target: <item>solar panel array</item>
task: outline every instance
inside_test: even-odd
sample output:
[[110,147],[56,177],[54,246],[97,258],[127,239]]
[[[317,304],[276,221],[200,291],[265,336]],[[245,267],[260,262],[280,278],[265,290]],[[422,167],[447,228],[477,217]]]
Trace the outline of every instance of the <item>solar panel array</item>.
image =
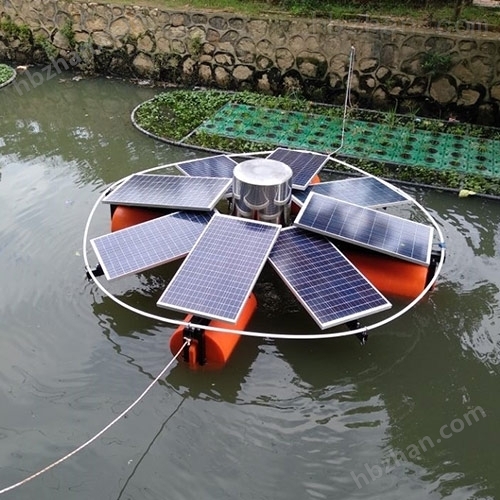
[[226,178],[189,177],[172,175],[134,174],[104,198],[102,202],[120,205],[125,205],[179,209],[204,210],[212,210],[220,199],[224,196],[227,190],[232,185],[232,179]]
[[160,306],[205,317],[217,319],[232,323],[236,322],[253,287],[278,236],[281,226],[263,222],[232,217],[227,215],[215,214],[200,238],[173,278],[157,303]]
[[293,200],[297,205],[302,206],[311,191],[320,194],[356,204],[362,206],[374,208],[379,207],[383,207],[408,201],[407,197],[375,178],[371,177],[359,177],[361,178],[344,179],[335,181],[325,182],[309,186],[303,191],[293,191]]
[[320,327],[324,329],[390,308],[392,306],[343,255],[337,248],[323,237],[295,227],[282,229],[269,257],[270,262],[280,276]]
[[225,155],[214,156],[181,163],[176,165],[179,170],[187,176],[200,177],[231,178],[233,177],[233,171],[237,162]]
[[185,256],[192,248],[208,223],[212,214],[208,212],[176,212],[118,231],[92,239],[91,243],[107,279],[111,280],[146,270]]
[[432,227],[375,210],[363,207],[311,192],[294,223],[303,228],[367,248],[379,251],[412,262],[428,266],[430,259],[433,231]]
[[305,190],[314,177],[322,168],[328,160],[328,156],[323,154],[294,150],[283,148],[278,148],[266,158],[283,162],[293,170],[292,185],[293,189]]
[[[293,201],[302,207],[294,226],[281,230],[281,225],[213,213],[216,203],[231,191],[233,172],[237,162],[224,154],[181,163],[176,166],[184,175],[134,174],[105,197],[103,201],[110,204],[189,210],[170,214],[90,240],[107,280],[111,280],[146,270],[188,255],[156,304],[162,307],[212,319],[236,323],[267,259],[321,329],[325,329],[388,309],[392,305],[327,238],[333,238],[423,265],[429,265],[433,235],[432,227],[372,209],[409,201],[404,194],[373,177],[354,178],[309,185],[328,160],[328,155],[279,147],[267,158],[284,163],[292,169]],[[234,196],[239,215],[252,216],[244,210],[258,210],[269,202],[262,187],[245,191],[243,207],[239,207],[239,196]]]

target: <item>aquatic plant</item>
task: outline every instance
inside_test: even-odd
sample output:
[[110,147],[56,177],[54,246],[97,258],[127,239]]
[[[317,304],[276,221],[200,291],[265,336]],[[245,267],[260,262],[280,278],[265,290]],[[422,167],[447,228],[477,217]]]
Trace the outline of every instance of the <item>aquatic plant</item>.
[[14,70],[10,67],[4,64],[0,64],[0,85],[1,85],[9,80],[14,74]]
[[[213,90],[174,90],[161,93],[151,100],[141,105],[136,112],[135,118],[138,125],[159,137],[174,141],[184,140],[184,144],[220,151],[243,152],[273,149],[277,145],[249,140],[249,136],[234,138],[224,137],[204,129],[199,131],[195,130],[223,106],[230,103],[277,111],[313,113],[327,117],[341,119],[344,109],[311,102],[304,99],[295,99],[289,96],[270,96],[248,91],[236,93]],[[377,176],[427,185],[457,189],[469,189],[480,193],[500,196],[500,180],[483,175],[450,169],[434,169],[426,165],[401,165],[360,158],[355,160],[360,167]],[[498,129],[463,123],[452,123],[445,121],[397,114],[395,108],[388,114],[375,111],[351,108],[348,114],[347,126],[351,125],[352,130],[348,134],[352,135],[356,130],[355,120],[402,127],[411,134],[418,129],[440,134],[445,132],[453,135],[456,126],[458,136],[471,136],[498,139],[500,135]],[[297,132],[307,124],[293,121],[291,132]],[[247,128],[252,128],[252,117],[248,116],[246,120]]]

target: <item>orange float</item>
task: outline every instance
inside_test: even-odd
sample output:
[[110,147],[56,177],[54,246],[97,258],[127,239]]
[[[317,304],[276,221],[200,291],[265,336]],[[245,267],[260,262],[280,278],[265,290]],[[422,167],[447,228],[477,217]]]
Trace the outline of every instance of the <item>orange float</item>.
[[[237,322],[234,324],[217,320],[210,320],[206,326],[200,325],[200,329],[195,330],[204,330],[200,338],[199,334],[193,335],[188,327],[180,326],[176,329],[170,339],[170,347],[172,354],[176,354],[181,348],[185,341],[185,337],[192,337],[191,343],[184,355],[185,361],[193,368],[206,363],[211,366],[222,366],[226,364],[241,338],[241,335],[234,333],[226,333],[210,330],[210,327],[243,331],[248,324],[257,307],[257,301],[255,296],[252,292],[249,297]],[[193,320],[193,315],[186,316],[185,321],[189,323]],[[205,345],[200,345],[202,341]]]
[[428,282],[428,278],[429,268],[413,263],[388,256],[356,250],[354,249],[342,250],[345,255],[358,269],[382,294],[396,296],[409,299],[414,299],[423,291]]
[[320,175],[316,174],[311,181],[310,184],[313,185],[321,183]]
[[[296,204],[297,203],[292,202],[291,209],[291,214],[293,215],[297,215],[300,210],[301,207]],[[319,175],[317,173],[313,178],[310,183],[310,185],[313,185],[321,183],[321,180]]]
[[[214,367],[220,367],[225,365],[241,339],[241,335],[234,333],[226,333],[210,330],[210,327],[241,331],[245,329],[257,308],[257,299],[252,293],[247,300],[239,319],[236,324],[215,320],[206,320],[196,329],[180,326],[175,330],[170,339],[170,349],[173,354],[177,353],[184,343],[186,337],[192,337],[191,344],[185,349],[184,359],[191,368],[207,364]],[[383,294],[412,300],[420,294],[428,283],[429,268],[388,256],[349,247],[342,250],[345,255],[374,286]],[[112,206],[111,231],[117,231],[165,215],[168,211],[159,209],[123,206]],[[193,322],[193,314],[185,317],[185,322],[189,323]],[[319,176],[315,176],[312,182],[314,184],[321,182]],[[291,209],[297,212],[301,208],[294,204]],[[197,324],[196,318],[192,326]]]
[[[200,325],[201,329],[205,330],[203,334],[204,350],[203,357],[209,365],[220,366],[226,364],[242,336],[238,334],[223,333],[210,330],[210,326],[217,328],[222,328],[243,331],[249,322],[257,307],[257,300],[252,293],[247,300],[239,319],[236,324],[229,323],[217,320],[211,320],[206,326]],[[166,214],[165,210],[137,207],[132,207],[119,205],[112,208],[111,227],[112,232],[151,220]],[[200,343],[194,337],[184,357],[192,368],[205,363],[200,363]],[[177,353],[184,343],[185,327],[180,326],[175,331],[170,340],[170,348],[173,354]],[[193,315],[188,315],[184,320],[189,323],[193,320]]]
[[112,207],[111,227],[112,232],[151,220],[166,214],[167,211],[160,209],[146,208],[117,205]]

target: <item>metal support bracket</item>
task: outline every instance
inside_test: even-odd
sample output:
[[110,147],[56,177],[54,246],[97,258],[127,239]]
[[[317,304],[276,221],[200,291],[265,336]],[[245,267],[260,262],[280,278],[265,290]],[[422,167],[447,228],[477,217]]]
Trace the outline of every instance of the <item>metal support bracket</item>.
[[[203,327],[209,325],[210,319],[198,317],[193,317],[189,325],[186,326],[183,331],[183,336],[187,341],[187,339],[196,341],[197,347],[197,365],[203,366],[206,362],[206,354],[205,331]],[[186,362],[189,362],[189,345],[185,345],[183,352],[183,357]]]
[[[368,338],[368,334],[367,330],[366,330],[356,334],[356,336],[359,341],[361,345],[365,345],[367,342]],[[357,320],[353,320],[348,322],[347,321],[346,326],[351,330],[356,330],[360,328],[361,327],[361,323]]]
[[[104,275],[104,272],[101,265],[99,264],[98,263],[94,269],[91,269],[92,274],[96,277],[99,277]],[[92,277],[89,270],[87,268],[86,272],[86,276],[89,281],[90,279],[91,281]]]

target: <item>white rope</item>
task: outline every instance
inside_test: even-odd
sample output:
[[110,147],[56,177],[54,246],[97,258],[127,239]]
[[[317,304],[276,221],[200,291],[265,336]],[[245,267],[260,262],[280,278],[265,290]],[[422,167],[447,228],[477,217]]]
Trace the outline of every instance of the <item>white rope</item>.
[[345,136],[345,127],[347,119],[347,113],[348,107],[352,107],[351,98],[352,74],[353,74],[355,55],[355,47],[351,45],[351,49],[349,61],[349,66],[346,85],[346,93],[345,97],[343,115],[341,135],[341,142],[338,148],[328,154],[331,157],[343,148],[344,144]]
[[91,438],[74,450],[46,467],[18,482],[0,490],[0,495],[17,488],[27,483],[65,461],[79,452],[91,444],[128,413],[138,404],[166,372],[181,353],[185,346],[189,344],[189,341],[186,341],[181,348],[151,383],[147,387],[135,401],[100,431]]
[[[346,95],[344,105],[341,144],[337,149],[328,154],[329,160],[369,177],[375,178],[392,189],[397,191],[416,206],[424,215],[435,229],[438,236],[438,243],[440,247],[440,257],[433,276],[427,285],[418,296],[413,299],[408,305],[392,315],[378,322],[352,330],[313,334],[309,333],[277,333],[257,331],[243,331],[232,328],[210,326],[211,331],[229,334],[235,334],[259,338],[266,338],[298,340],[328,339],[363,333],[379,328],[399,318],[421,301],[424,297],[434,286],[441,272],[445,259],[445,245],[443,233],[437,222],[427,210],[413,198],[403,191],[386,181],[367,172],[360,168],[332,156],[343,147],[345,135],[345,127],[348,107],[351,106],[351,90],[356,48],[352,45],[349,60],[349,67],[346,85]],[[97,287],[111,300],[120,306],[141,316],[173,326],[190,327],[192,323],[148,312],[128,304],[111,293],[96,277],[89,262],[88,255],[88,241],[91,223],[95,213],[102,200],[108,192],[135,174],[130,175],[117,181],[102,193],[96,201],[88,217],[83,234],[83,258],[86,271]],[[271,153],[272,151],[265,152],[235,153],[223,153],[230,157],[258,156]],[[140,173],[147,173],[192,161],[191,159],[180,162],[158,166],[141,171]]]
[[[436,230],[440,247],[440,259],[433,277],[421,293],[410,303],[404,308],[384,320],[354,330],[314,334],[308,333],[279,333],[238,330],[234,328],[227,328],[210,326],[210,330],[222,333],[235,334],[259,338],[265,338],[303,340],[324,339],[335,338],[362,333],[376,329],[387,324],[400,317],[417,304],[432,288],[436,282],[441,271],[445,260],[445,246],[443,233],[437,222],[427,210],[413,198],[389,183],[377,177],[376,178],[380,181],[390,186],[400,192],[422,212]],[[147,318],[174,326],[193,326],[188,322],[154,314],[137,308],[121,300],[108,290],[96,277],[89,262],[88,253],[88,244],[90,228],[94,215],[102,200],[106,196],[107,192],[126,180],[131,176],[119,180],[110,186],[99,196],[91,210],[86,223],[83,236],[83,258],[86,271],[100,291],[118,305],[130,311]],[[360,168],[335,158],[330,158],[330,160],[349,168],[366,176],[376,177]],[[142,173],[151,172],[168,166],[160,165],[140,172]],[[235,154],[227,154],[231,157],[241,155]]]
[[351,46],[350,60],[350,64],[348,76],[347,87],[347,96],[348,104],[351,108],[352,107],[351,96],[352,76],[354,68],[355,52],[355,47]]

